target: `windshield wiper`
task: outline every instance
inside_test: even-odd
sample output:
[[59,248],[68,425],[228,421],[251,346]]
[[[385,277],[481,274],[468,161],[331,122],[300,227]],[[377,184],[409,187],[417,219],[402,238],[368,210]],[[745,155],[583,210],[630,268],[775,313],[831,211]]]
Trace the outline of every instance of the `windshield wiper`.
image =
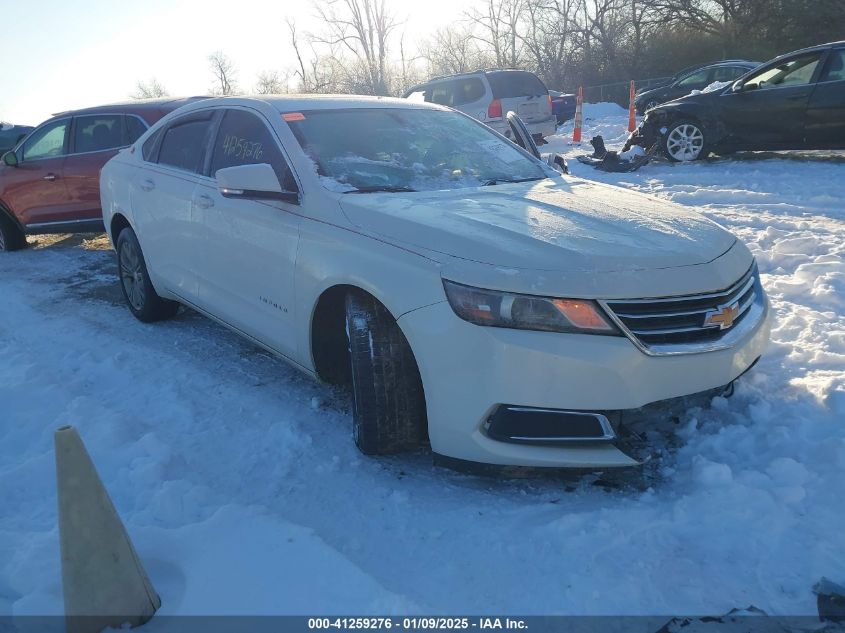
[[374,185],[374,186],[357,187],[355,190],[345,191],[344,194],[355,194],[379,192],[414,192],[418,190],[405,186]]
[[530,178],[513,179],[509,179],[505,178],[501,179],[492,179],[482,182],[481,186],[491,186],[500,184],[513,183],[517,183],[542,180],[545,178],[543,177],[528,177]]

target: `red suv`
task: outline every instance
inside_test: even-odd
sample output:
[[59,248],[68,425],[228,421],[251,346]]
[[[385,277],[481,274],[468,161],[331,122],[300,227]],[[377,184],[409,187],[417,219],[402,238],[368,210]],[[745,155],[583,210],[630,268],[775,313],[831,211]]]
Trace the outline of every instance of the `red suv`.
[[103,230],[100,204],[99,177],[101,168],[122,148],[130,145],[142,135],[148,127],[173,110],[203,97],[181,99],[161,99],[104,106],[58,114],[39,126],[12,150],[4,154],[0,169],[0,251],[18,249],[26,246],[26,234],[63,233]]

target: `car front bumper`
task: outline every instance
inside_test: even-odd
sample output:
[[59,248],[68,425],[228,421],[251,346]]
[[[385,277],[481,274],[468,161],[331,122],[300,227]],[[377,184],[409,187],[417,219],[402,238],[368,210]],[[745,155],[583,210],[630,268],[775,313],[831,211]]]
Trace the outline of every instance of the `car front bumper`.
[[461,460],[491,464],[537,467],[601,468],[637,465],[639,461],[625,452],[620,442],[512,443],[491,438],[487,431],[490,418],[502,405],[586,412],[618,412],[723,387],[745,372],[763,353],[768,343],[770,327],[768,302],[760,321],[730,348],[711,352],[649,357],[625,337],[551,333],[476,326],[458,318],[446,301],[404,314],[398,321],[416,355],[426,395],[430,442],[434,453]]

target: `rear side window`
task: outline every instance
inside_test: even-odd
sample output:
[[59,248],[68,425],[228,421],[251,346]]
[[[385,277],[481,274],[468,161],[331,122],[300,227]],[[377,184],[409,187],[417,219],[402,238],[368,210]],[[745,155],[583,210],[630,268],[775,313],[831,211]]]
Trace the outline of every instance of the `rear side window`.
[[186,119],[178,120],[164,131],[158,157],[158,163],[193,173],[201,173],[204,163],[211,125],[211,116],[201,118],[193,117]]
[[63,119],[46,125],[37,130],[28,138],[23,147],[23,160],[37,160],[65,155],[66,139],[70,119]]
[[276,140],[264,122],[256,115],[240,110],[227,110],[219,128],[212,152],[211,167],[211,174],[215,175],[218,170],[235,166],[266,163],[273,167],[284,189],[291,191],[296,191],[296,185],[291,172],[277,144]]
[[447,82],[442,82],[437,84],[433,84],[427,93],[426,100],[440,105],[451,106],[453,103],[453,86],[454,82],[449,81]]
[[120,147],[126,144],[123,138],[123,115],[91,115],[75,117],[74,140],[73,152],[80,153],[103,151]]
[[686,87],[693,88],[706,86],[709,83],[710,69],[705,69],[693,73],[679,81],[677,85],[680,87]]
[[819,82],[834,81],[845,81],[845,49],[832,51],[821,76]]
[[712,81],[717,82],[733,81],[747,72],[746,67],[729,66],[727,67],[719,67],[714,70]]
[[532,73],[525,71],[501,71],[487,73],[487,77],[493,93],[493,98],[497,99],[518,97],[525,96],[538,96],[547,94],[547,89],[540,79]]
[[147,127],[138,117],[131,115],[126,115],[125,119],[127,138],[127,145],[134,143],[139,138],[143,135],[147,128]]
[[468,77],[462,79],[456,80],[453,85],[453,101],[452,105],[461,105],[477,101],[483,97],[486,91],[483,83],[478,77]]

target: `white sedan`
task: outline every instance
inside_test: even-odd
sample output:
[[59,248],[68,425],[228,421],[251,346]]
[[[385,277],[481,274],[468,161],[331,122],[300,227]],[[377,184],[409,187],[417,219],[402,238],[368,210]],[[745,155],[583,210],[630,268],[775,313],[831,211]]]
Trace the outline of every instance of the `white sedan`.
[[638,464],[619,439],[628,410],[730,384],[762,355],[769,337],[769,309],[752,254],[733,235],[698,214],[627,191],[559,174],[472,118],[440,106],[382,98],[293,96],[202,100],[171,113],[105,166],[100,179],[104,221],[117,252],[122,288],[132,314],[147,322],[171,317],[182,303],[212,318],[323,381],[350,385],[354,400],[353,437],[364,454],[410,451],[429,443],[434,454],[473,462],[548,467],[610,467]]

